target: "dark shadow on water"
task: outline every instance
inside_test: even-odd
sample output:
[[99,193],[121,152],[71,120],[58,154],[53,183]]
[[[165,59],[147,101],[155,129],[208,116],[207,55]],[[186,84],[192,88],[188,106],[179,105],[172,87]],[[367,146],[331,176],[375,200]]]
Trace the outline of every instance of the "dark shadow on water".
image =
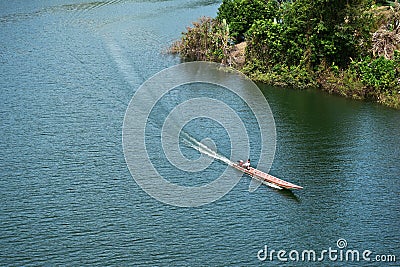
[[286,189],[280,189],[282,190],[276,189],[272,189],[277,192],[281,195],[287,198],[296,202],[297,203],[301,203],[300,199],[294,194],[292,190]]

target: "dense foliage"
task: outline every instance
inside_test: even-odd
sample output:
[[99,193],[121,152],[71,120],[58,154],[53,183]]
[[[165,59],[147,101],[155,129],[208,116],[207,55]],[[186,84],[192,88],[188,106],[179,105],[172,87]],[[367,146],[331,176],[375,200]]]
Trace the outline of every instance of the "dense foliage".
[[[400,50],[400,5],[396,2],[365,0],[298,0],[288,1],[266,0],[223,0],[216,19],[203,20],[185,33],[177,49],[183,55],[195,60],[209,60],[232,64],[232,43],[245,42],[244,64],[234,64],[255,80],[271,84],[284,86],[288,85],[299,88],[318,87],[329,92],[360,99],[373,99],[391,106],[400,107],[400,55],[396,50]],[[378,7],[378,2],[391,6]]]
[[225,21],[220,22],[215,19],[207,17],[202,17],[198,22],[194,22],[192,27],[187,27],[187,32],[183,33],[182,39],[174,44],[171,48],[171,53],[179,53],[183,56],[191,60],[198,60],[219,62],[225,64],[227,63],[229,57],[230,47],[231,47],[229,37],[229,27]]
[[[300,0],[279,4],[274,0],[269,0],[265,5],[266,9],[271,16],[267,18],[258,19],[261,15],[257,16],[252,24],[245,34],[248,44],[249,58],[256,60],[251,64],[266,66],[278,64],[295,65],[301,64],[312,70],[324,61],[330,64],[334,63],[340,67],[344,67],[350,62],[350,58],[354,58],[368,50],[370,46],[370,33],[374,26],[372,14],[366,12],[369,6],[369,1],[361,0],[348,1],[344,0]],[[227,0],[227,3],[238,1],[242,2],[242,0]]]
[[245,33],[248,31],[255,21],[259,20],[263,20],[270,19],[276,17],[276,12],[278,8],[278,2],[274,1],[256,0],[224,0],[218,10],[218,14],[217,19],[221,21],[224,20],[228,23],[231,31],[231,36],[240,42],[245,38]]

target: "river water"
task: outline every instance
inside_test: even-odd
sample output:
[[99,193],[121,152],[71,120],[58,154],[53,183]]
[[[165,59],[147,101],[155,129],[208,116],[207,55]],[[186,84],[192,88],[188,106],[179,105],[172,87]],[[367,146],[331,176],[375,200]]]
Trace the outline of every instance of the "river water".
[[[164,52],[188,25],[202,15],[215,16],[220,1],[204,1],[172,0],[168,1],[144,0],[85,1],[79,0],[6,1],[0,0],[0,197],[0,266],[82,266],[266,266],[282,264],[275,253],[272,261],[268,258],[262,261],[266,245],[269,253],[273,250],[287,250],[288,266],[396,266],[396,263],[366,262],[361,255],[364,250],[371,250],[370,260],[390,258],[381,256],[395,255],[400,261],[400,112],[371,103],[352,101],[314,91],[298,91],[259,85],[268,101],[275,119],[277,146],[270,173],[300,185],[305,189],[296,192],[278,191],[264,186],[251,193],[248,189],[250,179],[244,176],[226,196],[210,204],[194,208],[182,208],[164,204],[147,195],[132,178],[124,158],[121,135],[125,111],[134,93],[141,84],[159,71],[179,63],[180,59]],[[318,258],[328,248],[346,253],[347,249],[360,250],[359,262],[323,257],[322,263],[301,260],[303,250],[315,250]],[[297,250],[300,254],[298,262],[288,258],[290,250]],[[224,144],[226,134],[221,130],[221,140],[214,134],[214,142]],[[183,174],[169,170],[170,177],[178,177]],[[212,165],[215,170],[221,167],[221,163]]]

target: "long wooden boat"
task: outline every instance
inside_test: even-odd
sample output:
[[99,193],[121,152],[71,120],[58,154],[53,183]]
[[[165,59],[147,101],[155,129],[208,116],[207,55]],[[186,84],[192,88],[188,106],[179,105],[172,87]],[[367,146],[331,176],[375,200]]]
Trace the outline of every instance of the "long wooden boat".
[[294,184],[283,180],[266,173],[259,170],[251,167],[248,169],[236,163],[232,165],[231,166],[245,173],[258,180],[264,184],[271,187],[278,189],[303,189],[303,187]]

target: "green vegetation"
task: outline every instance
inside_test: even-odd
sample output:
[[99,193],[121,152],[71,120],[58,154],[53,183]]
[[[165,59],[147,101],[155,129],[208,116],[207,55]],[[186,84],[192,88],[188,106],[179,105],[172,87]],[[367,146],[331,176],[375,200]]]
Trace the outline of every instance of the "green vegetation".
[[196,60],[220,62],[227,65],[227,59],[229,56],[230,51],[229,34],[229,27],[224,19],[222,22],[211,18],[203,17],[198,22],[194,22],[192,27],[187,27],[187,32],[183,33],[182,40],[175,43],[171,48],[171,53],[179,53],[190,60]]
[[[400,3],[394,2],[363,0],[303,0],[287,1],[265,0],[223,0],[215,19],[203,18],[183,34],[182,40],[176,43],[172,50],[193,60],[207,60],[219,62],[236,67],[255,80],[274,85],[295,87],[299,88],[318,87],[328,92],[358,99],[371,99],[392,107],[400,108],[400,45]],[[243,62],[238,62],[239,54],[243,54]],[[238,51],[239,44],[245,49]]]
[[219,8],[217,20],[226,20],[229,25],[231,29],[231,37],[235,38],[237,42],[243,41],[247,32],[256,21],[261,20],[267,20],[276,17],[276,11],[278,10],[279,6],[278,2],[274,1],[257,0],[245,1],[231,0],[223,1]]

